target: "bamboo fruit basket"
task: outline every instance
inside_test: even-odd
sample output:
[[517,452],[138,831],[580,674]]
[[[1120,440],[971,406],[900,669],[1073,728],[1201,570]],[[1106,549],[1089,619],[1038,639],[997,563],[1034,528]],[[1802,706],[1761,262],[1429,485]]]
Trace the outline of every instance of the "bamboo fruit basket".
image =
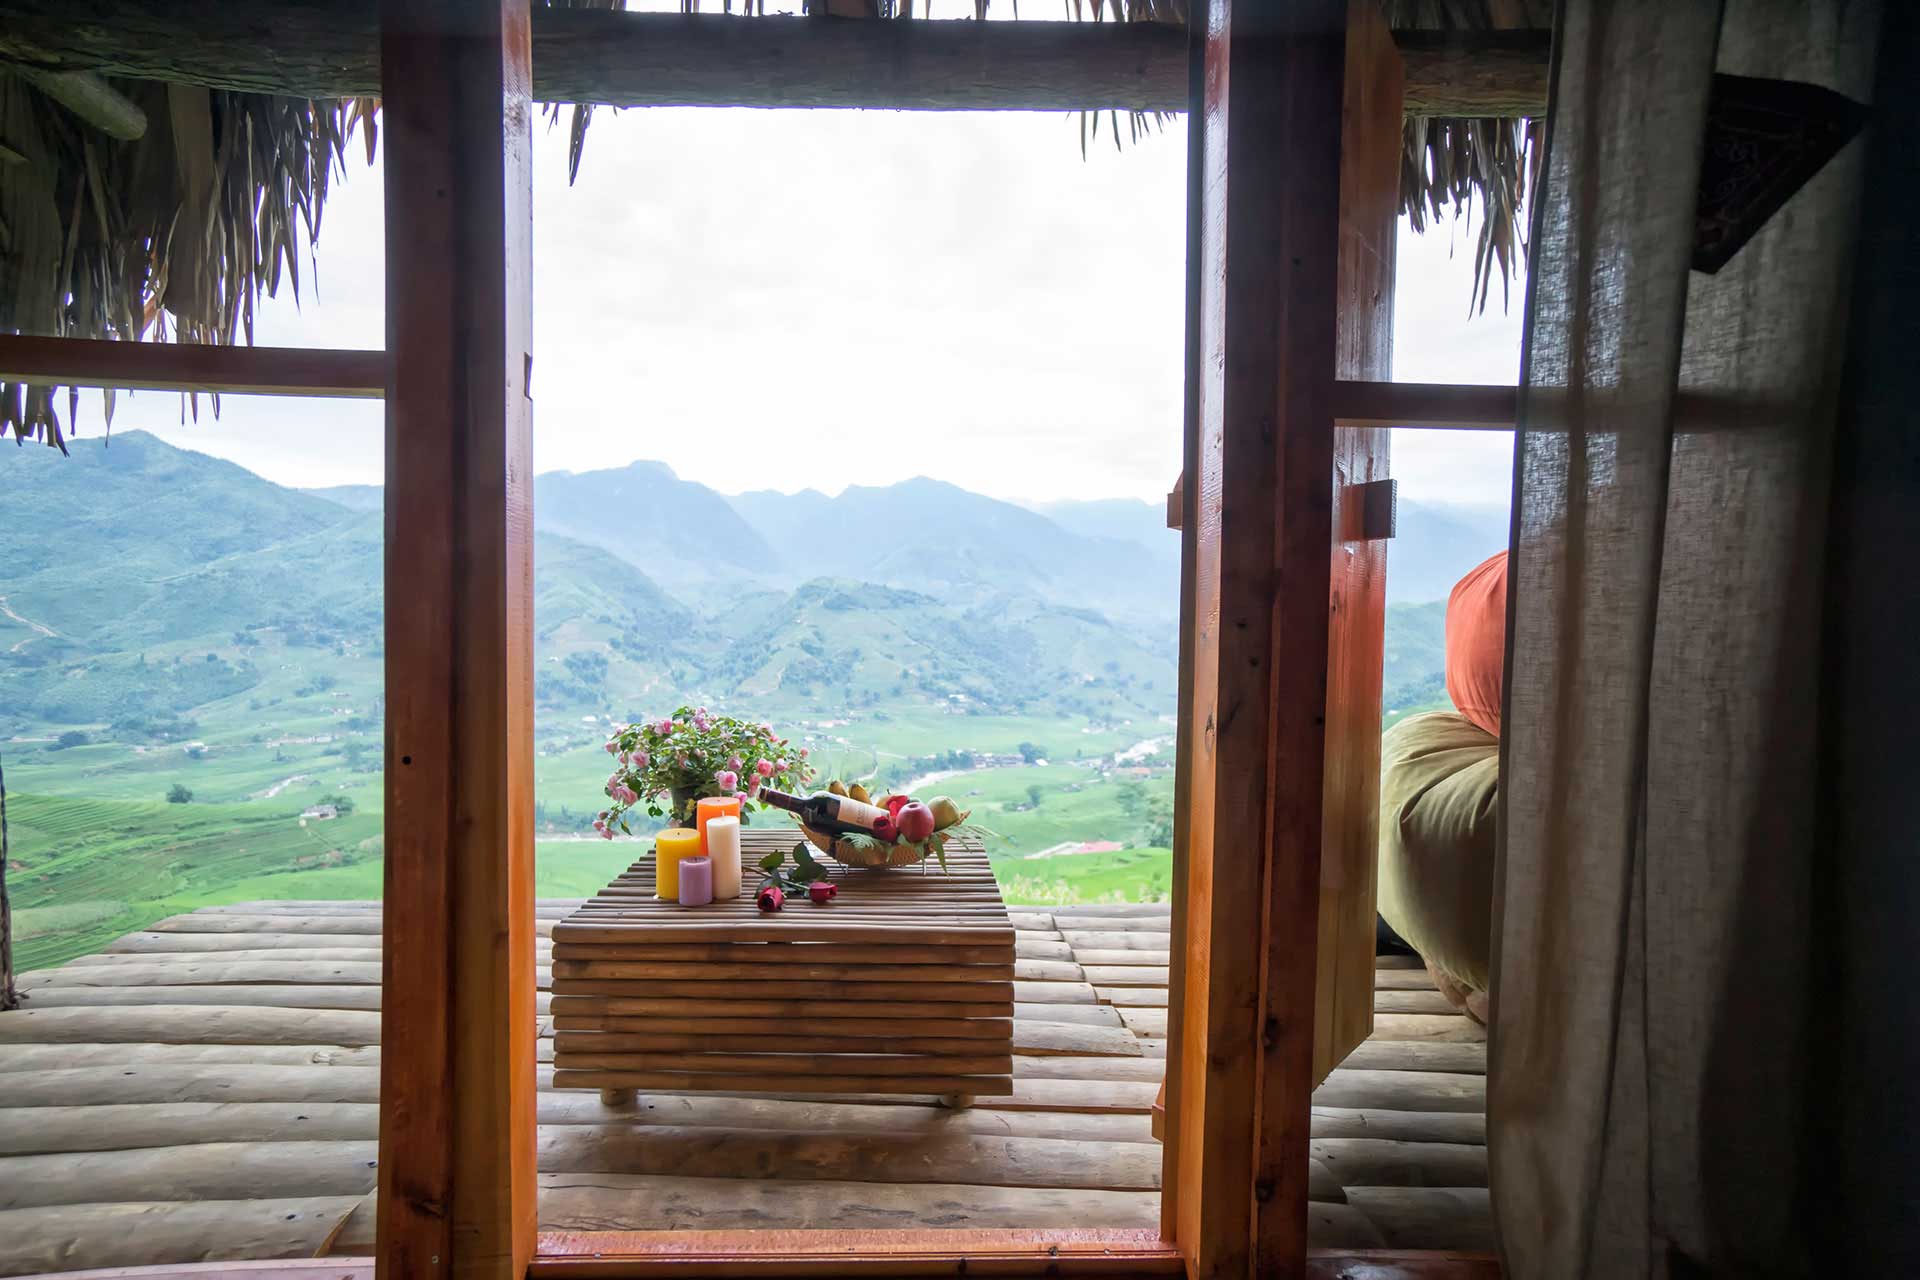
[[[899,844],[882,848],[866,848],[820,832],[801,824],[801,831],[810,843],[845,866],[870,869],[910,866],[922,862],[929,856],[925,851],[925,844]],[[943,833],[936,832],[933,839],[940,840]]]

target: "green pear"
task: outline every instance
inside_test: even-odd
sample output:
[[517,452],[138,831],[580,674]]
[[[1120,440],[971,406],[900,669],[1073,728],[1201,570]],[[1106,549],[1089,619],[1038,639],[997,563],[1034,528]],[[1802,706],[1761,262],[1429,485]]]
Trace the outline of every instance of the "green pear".
[[927,802],[927,806],[934,815],[936,830],[942,830],[963,823],[970,815],[970,811],[960,810],[952,798],[944,796],[934,798]]

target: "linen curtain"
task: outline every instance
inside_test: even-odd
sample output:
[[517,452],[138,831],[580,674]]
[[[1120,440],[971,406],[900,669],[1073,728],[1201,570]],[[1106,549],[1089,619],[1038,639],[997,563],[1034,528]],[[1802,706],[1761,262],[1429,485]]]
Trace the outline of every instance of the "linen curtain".
[[1518,1279],[1819,1275],[1809,1203],[1810,1083],[1821,1077],[1823,886],[1832,850],[1820,829],[1820,668],[1829,490],[1865,149],[1857,138],[1821,169],[1715,276],[1690,271],[1708,106],[1715,72],[1813,82],[1865,103],[1872,100],[1880,6],[1855,0],[1565,0],[1558,27],[1547,163],[1536,214],[1516,477],[1489,1065],[1489,1169],[1494,1212],[1508,1274]]

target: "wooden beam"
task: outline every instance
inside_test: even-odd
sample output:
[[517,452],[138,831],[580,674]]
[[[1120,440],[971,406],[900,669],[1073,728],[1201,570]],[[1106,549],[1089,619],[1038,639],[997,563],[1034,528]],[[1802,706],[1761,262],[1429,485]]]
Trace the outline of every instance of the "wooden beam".
[[[53,338],[0,334],[0,381],[221,394],[279,395],[330,398],[378,398],[385,393],[385,352],[347,349],[224,346]],[[1340,380],[1334,386],[1335,421],[1342,427],[1513,430],[1517,408],[1518,388],[1475,384],[1427,384]],[[1169,493],[1169,527],[1177,529],[1174,510],[1182,481]]]
[[[852,107],[931,110],[1188,109],[1185,30],[1156,23],[885,21],[646,13],[541,6],[532,11],[534,92],[540,100],[632,106]],[[197,8],[187,21],[176,8],[140,0],[0,0],[0,58],[47,71],[80,71],[321,98],[380,94],[375,0],[230,0]],[[1407,112],[1428,115],[1540,114],[1546,102],[1547,39],[1541,32],[1421,33],[1404,38]]]
[[532,556],[530,407],[527,383],[531,321],[531,119],[527,0],[388,0],[383,15],[386,275],[387,389],[385,867],[380,1143],[377,1259],[382,1277],[518,1280],[533,1252],[535,1220],[535,972],[532,867]]
[[1404,113],[1409,116],[1532,117],[1544,115],[1547,101],[1552,32],[1538,29],[1507,30],[1395,31],[1392,37],[1401,54],[1406,76]]
[[1065,1228],[1044,1230],[988,1229],[828,1230],[824,1229],[680,1230],[641,1232],[542,1232],[530,1276],[668,1276],[693,1280],[699,1277],[810,1277],[934,1275],[1063,1276],[1181,1275],[1181,1255],[1149,1230]]
[[354,398],[377,398],[385,394],[385,351],[317,349],[132,342],[0,334],[0,382],[221,394],[246,394]]
[[1334,385],[1334,411],[1336,422],[1343,427],[1386,427],[1406,429],[1478,430],[1514,430],[1518,404],[1518,387],[1474,384],[1428,384],[1379,381],[1341,380]]
[[1197,218],[1201,225],[1199,415],[1187,449],[1193,591],[1186,874],[1177,894],[1184,906],[1182,1035],[1179,1042],[1177,1175],[1181,1184],[1176,1236],[1194,1276],[1301,1275],[1306,1254],[1308,1153],[1319,915],[1333,472],[1339,201],[1347,6],[1339,0],[1243,0],[1214,7],[1208,19],[1203,120],[1206,153]]
[[143,137],[148,127],[145,112],[134,102],[109,85],[97,74],[86,71],[49,71],[17,64],[0,64],[0,69],[12,71],[90,125],[119,140],[133,140]]

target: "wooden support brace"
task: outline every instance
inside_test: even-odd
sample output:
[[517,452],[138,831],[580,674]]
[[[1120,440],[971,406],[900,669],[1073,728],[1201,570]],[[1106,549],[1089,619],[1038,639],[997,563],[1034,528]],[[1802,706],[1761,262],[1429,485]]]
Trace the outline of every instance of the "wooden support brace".
[[247,394],[355,398],[377,398],[385,394],[386,364],[384,351],[233,346],[120,341],[0,334],[0,382],[221,394]]

